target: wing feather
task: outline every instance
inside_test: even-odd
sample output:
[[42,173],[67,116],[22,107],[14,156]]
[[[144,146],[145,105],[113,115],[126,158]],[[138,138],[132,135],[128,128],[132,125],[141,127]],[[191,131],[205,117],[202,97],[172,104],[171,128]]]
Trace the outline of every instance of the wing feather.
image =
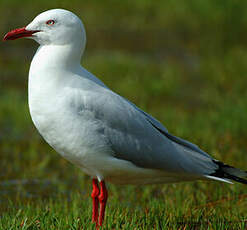
[[214,172],[217,167],[213,162],[211,157],[193,144],[177,137],[171,135],[161,123],[151,116],[141,110],[133,104],[108,89],[102,88],[103,92],[94,92],[94,96],[90,98],[87,108],[94,112],[95,116],[102,124],[102,129],[110,144],[114,154],[114,157],[132,162],[134,164],[140,167],[165,170],[166,172],[183,173],[204,175]]

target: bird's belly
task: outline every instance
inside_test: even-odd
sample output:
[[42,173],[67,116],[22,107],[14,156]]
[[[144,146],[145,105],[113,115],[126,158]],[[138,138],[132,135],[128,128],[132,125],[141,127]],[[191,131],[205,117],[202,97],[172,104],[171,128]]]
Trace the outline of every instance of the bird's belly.
[[192,176],[178,174],[164,171],[164,170],[153,169],[143,168],[137,166],[129,161],[119,159],[112,156],[107,156],[100,159],[100,164],[97,166],[102,174],[104,179],[112,183],[117,184],[151,184],[168,183],[193,180]]
[[50,146],[51,146],[61,155],[72,163],[81,168],[86,173],[94,177],[100,174],[98,168],[97,162],[110,153],[105,136],[100,132],[101,126],[90,114],[70,114],[67,109],[53,110],[51,106],[50,109],[39,109],[30,107],[30,111],[32,119],[36,127],[42,136]]
[[115,158],[104,134],[99,132],[101,126],[96,120],[90,119],[86,116],[79,119],[75,117],[71,121],[71,116],[67,116],[65,111],[61,119],[57,119],[57,115],[54,117],[51,112],[48,116],[41,113],[39,115],[35,114],[32,118],[36,127],[45,140],[60,154],[69,161],[79,167],[87,174],[93,177],[97,177],[99,179],[103,179],[116,184],[143,184],[166,183],[183,181],[187,180],[191,180],[191,178],[185,178],[185,176],[177,175],[162,170],[142,168],[135,165],[129,161],[119,159]]

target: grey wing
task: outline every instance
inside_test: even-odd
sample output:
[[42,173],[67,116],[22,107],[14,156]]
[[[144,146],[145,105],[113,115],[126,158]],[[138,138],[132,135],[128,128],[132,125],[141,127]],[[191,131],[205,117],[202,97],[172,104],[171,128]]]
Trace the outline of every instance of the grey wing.
[[159,122],[126,100],[111,91],[106,90],[102,95],[97,96],[97,100],[93,100],[95,105],[93,109],[98,119],[102,122],[104,133],[108,140],[114,153],[114,157],[132,162],[134,164],[140,167],[165,170],[169,172],[194,173],[202,175],[212,173],[217,167],[210,156],[191,143],[169,134],[166,128],[163,127],[160,122]]
[[145,112],[139,108],[134,104],[128,100],[124,98],[122,99],[126,100],[129,103],[139,111],[143,114],[144,114],[147,120],[158,130],[162,133],[168,138],[172,141],[173,141],[181,145],[194,151],[204,155],[210,157],[207,153],[202,150],[196,145],[188,141],[181,138],[175,136],[169,133],[166,127],[156,119],[149,114]]
[[125,98],[121,97],[124,99],[122,100],[125,100],[130,104],[136,109],[144,115],[145,115],[146,119],[152,123],[152,124],[163,132],[165,133],[169,133],[168,132],[167,128],[163,126],[160,122],[149,114],[145,112],[139,108],[134,104]]

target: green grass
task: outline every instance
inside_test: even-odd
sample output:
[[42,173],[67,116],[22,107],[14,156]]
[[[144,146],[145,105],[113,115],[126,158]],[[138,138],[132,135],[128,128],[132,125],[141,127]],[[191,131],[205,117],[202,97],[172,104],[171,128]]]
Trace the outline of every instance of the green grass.
[[[247,77],[247,45],[246,41],[247,9],[247,2],[230,0],[225,1],[217,0],[202,1],[192,0],[179,2],[158,0],[112,1],[114,0],[52,1],[45,0],[41,2],[9,0],[2,0],[0,4],[1,22],[0,30],[2,35],[11,29],[26,25],[40,12],[50,8],[63,7],[76,12],[83,20],[87,30],[88,42],[83,63],[85,67],[103,80],[108,86],[163,122],[171,133],[193,142],[218,159],[247,170],[246,140],[247,136],[246,126],[247,122]],[[19,40],[0,44],[0,229],[95,229],[91,222],[91,180],[78,169],[63,159],[43,141],[33,126],[28,110],[27,99],[27,76],[29,64],[37,46],[33,41]],[[121,186],[109,185],[109,198],[104,229],[245,229],[247,224],[247,187],[240,184],[229,185],[217,182],[195,182],[178,184],[147,186]]]

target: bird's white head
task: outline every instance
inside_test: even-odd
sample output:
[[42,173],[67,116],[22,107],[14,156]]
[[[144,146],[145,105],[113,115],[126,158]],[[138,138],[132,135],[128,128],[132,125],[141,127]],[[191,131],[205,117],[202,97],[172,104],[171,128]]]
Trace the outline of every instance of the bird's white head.
[[84,27],[82,21],[73,13],[67,10],[61,9],[53,9],[44,12],[35,17],[33,21],[25,27],[17,29],[11,31],[5,35],[4,40],[12,40],[24,37],[30,38],[35,40],[41,45],[65,45],[73,43],[78,46],[79,44],[83,49],[85,47],[86,39],[86,35]]

